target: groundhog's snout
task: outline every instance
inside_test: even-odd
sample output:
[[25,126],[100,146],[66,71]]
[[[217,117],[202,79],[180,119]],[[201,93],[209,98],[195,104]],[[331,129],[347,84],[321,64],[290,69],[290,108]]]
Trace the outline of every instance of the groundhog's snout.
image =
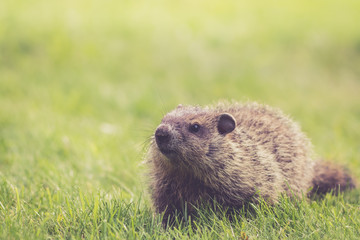
[[155,132],[155,137],[156,143],[159,149],[163,154],[167,154],[172,151],[171,146],[172,135],[170,127],[167,125],[161,124],[157,129]]
[[169,143],[170,139],[170,134],[168,128],[165,126],[162,126],[158,127],[155,133],[156,142],[158,146],[168,145],[167,144]]

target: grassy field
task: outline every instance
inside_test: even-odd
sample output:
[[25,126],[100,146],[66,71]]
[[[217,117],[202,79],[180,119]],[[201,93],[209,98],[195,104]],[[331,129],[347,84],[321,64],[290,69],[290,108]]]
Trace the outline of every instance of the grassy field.
[[148,1],[88,1],[2,0],[0,4],[0,239],[138,239],[143,238],[166,239],[247,239],[356,239],[360,234],[360,190],[335,197],[329,195],[323,200],[314,201],[281,199],[278,205],[270,207],[265,204],[255,205],[252,214],[239,213],[233,222],[210,211],[201,211],[198,221],[172,229],[162,229],[160,216],[154,216],[146,189],[146,167],[142,163],[148,140],[163,115],[178,104],[210,104],[220,99],[253,100],[281,108],[299,122],[312,141],[318,155],[348,167],[356,178],[360,179],[360,3],[356,0],[342,2],[333,0],[305,1],[272,0],[268,1],[166,1],[162,0]]

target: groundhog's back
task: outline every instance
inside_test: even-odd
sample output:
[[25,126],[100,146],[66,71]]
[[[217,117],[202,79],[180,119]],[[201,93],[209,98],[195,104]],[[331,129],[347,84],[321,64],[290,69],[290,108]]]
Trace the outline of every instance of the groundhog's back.
[[[237,126],[231,138],[234,143],[238,143],[237,139],[244,138],[240,135],[246,135],[247,143],[240,143],[239,148],[244,149],[254,147],[258,149],[255,151],[263,157],[258,157],[262,162],[253,164],[269,165],[270,169],[265,169],[260,172],[252,172],[260,177],[261,175],[266,176],[266,171],[272,172],[276,177],[273,187],[273,191],[286,192],[290,195],[294,194],[299,195],[308,191],[312,187],[313,171],[314,166],[312,145],[309,140],[301,130],[298,124],[277,109],[255,103],[242,104],[225,104],[221,103],[215,107],[215,112],[227,112],[233,115],[237,122]],[[266,181],[266,178],[262,180]]]

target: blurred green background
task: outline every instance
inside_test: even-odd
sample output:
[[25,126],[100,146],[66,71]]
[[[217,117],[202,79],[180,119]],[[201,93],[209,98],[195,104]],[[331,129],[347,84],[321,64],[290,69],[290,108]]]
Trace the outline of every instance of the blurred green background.
[[75,187],[90,192],[100,189],[109,193],[121,191],[124,197],[129,199],[143,195],[147,181],[142,160],[149,138],[164,114],[179,104],[210,104],[222,99],[242,101],[252,100],[281,108],[299,122],[312,141],[319,155],[347,166],[360,178],[360,2],[356,0],[340,1],[331,0],[307,1],[272,0],[268,1],[187,1],[160,0],[148,1],[91,1],[5,0],[0,2],[0,176],[29,196],[36,196],[41,189],[61,190],[70,194]]

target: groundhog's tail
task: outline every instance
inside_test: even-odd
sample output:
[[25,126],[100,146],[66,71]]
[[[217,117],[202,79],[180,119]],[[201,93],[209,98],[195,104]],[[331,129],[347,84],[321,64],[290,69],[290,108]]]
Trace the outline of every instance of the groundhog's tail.
[[319,194],[321,195],[332,191],[335,195],[340,191],[349,190],[355,188],[355,181],[349,174],[345,169],[340,166],[328,162],[318,161],[315,166],[315,174],[312,183],[313,183],[313,187],[309,195]]

